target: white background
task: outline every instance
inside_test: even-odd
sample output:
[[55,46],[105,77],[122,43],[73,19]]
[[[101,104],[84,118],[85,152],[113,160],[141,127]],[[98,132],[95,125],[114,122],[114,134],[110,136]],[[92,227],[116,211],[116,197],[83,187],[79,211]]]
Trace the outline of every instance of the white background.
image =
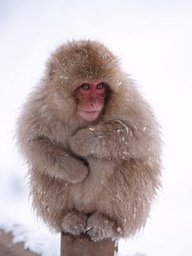
[[31,1],[17,0],[0,0],[0,7],[0,226],[9,229],[13,228],[13,224],[23,224],[25,228],[21,230],[14,228],[17,237],[25,240],[28,247],[47,256],[59,256],[59,236],[49,235],[37,222],[30,209],[27,198],[27,189],[24,180],[26,168],[15,147],[14,134],[16,120],[19,110],[27,95],[40,78],[44,69],[44,63],[52,50],[60,44],[72,39],[95,39],[101,41],[121,59],[122,68],[134,78],[141,88],[142,93],[152,105],[163,128],[164,151],[163,156],[163,188],[157,201],[154,205],[145,229],[137,235],[134,239],[120,242],[119,249],[119,255],[175,256],[192,256],[192,165],[191,161],[192,127],[192,18],[192,1],[188,0],[150,0],[97,0],[93,1],[83,0],[53,0],[35,0]]

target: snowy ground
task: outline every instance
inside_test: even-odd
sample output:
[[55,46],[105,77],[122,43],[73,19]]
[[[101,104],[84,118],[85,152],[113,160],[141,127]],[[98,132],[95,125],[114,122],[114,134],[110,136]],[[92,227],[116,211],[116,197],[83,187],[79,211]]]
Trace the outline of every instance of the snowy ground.
[[152,104],[163,127],[163,138],[165,145],[163,157],[164,166],[163,177],[163,189],[160,193],[158,201],[154,204],[151,215],[144,231],[140,232],[134,239],[119,242],[119,256],[192,256],[192,218],[192,164],[191,160],[192,128],[192,68],[192,1],[158,0],[154,1],[130,0],[100,0],[94,1],[36,0],[31,1],[17,0],[0,0],[0,84],[1,88],[0,99],[0,226],[8,230],[14,230],[16,242],[22,240],[26,241],[26,246],[45,256],[59,256],[59,236],[51,234],[37,222],[30,209],[27,197],[27,189],[24,180],[26,168],[15,148],[13,136],[14,137],[15,122],[19,109],[27,94],[36,83],[42,74],[44,62],[52,49],[61,43],[73,38],[77,39],[88,38],[100,40],[122,59],[123,68],[138,82],[144,95]]

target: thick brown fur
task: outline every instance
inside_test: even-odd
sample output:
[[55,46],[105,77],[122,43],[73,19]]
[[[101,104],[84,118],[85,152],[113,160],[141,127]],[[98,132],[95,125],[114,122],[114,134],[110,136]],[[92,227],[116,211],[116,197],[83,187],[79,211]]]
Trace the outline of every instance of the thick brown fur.
[[[29,97],[25,104],[17,125],[17,138],[20,149],[29,166],[30,188],[34,208],[38,214],[52,230],[68,232],[74,235],[85,233],[96,241],[108,238],[130,237],[143,227],[149,214],[151,204],[160,185],[161,163],[160,159],[161,149],[161,143],[158,124],[149,105],[143,98],[134,84],[120,68],[117,58],[103,45],[95,41],[71,41],[59,47],[51,56],[48,62],[44,77]],[[109,88],[104,110],[97,120],[91,123],[87,122],[77,115],[77,104],[75,96],[75,89],[85,81],[98,81],[105,82]]]

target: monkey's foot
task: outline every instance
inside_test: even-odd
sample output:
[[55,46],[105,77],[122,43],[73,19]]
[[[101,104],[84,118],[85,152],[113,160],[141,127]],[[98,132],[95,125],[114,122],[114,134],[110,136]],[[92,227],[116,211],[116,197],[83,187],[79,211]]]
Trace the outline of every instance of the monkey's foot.
[[[108,218],[108,217],[98,213],[95,213],[89,217],[87,221],[86,232],[87,235],[90,236],[91,239],[96,242],[104,239],[113,238],[117,237],[117,233],[121,230],[118,230],[116,223],[112,220]],[[120,233],[119,234],[120,236]]]
[[74,235],[80,235],[80,234],[85,232],[85,229],[87,221],[87,216],[84,214],[79,212],[74,211],[70,212],[63,218],[62,225],[61,224],[63,232],[68,233]]

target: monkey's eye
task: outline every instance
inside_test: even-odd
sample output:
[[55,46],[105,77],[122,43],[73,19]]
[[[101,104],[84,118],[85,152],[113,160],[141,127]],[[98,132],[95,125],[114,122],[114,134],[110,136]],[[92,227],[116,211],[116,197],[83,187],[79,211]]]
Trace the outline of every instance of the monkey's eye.
[[85,90],[89,90],[90,89],[90,85],[87,83],[85,83],[81,85],[81,89]]
[[102,89],[106,86],[105,85],[104,83],[101,83],[97,84],[97,89],[101,90]]

